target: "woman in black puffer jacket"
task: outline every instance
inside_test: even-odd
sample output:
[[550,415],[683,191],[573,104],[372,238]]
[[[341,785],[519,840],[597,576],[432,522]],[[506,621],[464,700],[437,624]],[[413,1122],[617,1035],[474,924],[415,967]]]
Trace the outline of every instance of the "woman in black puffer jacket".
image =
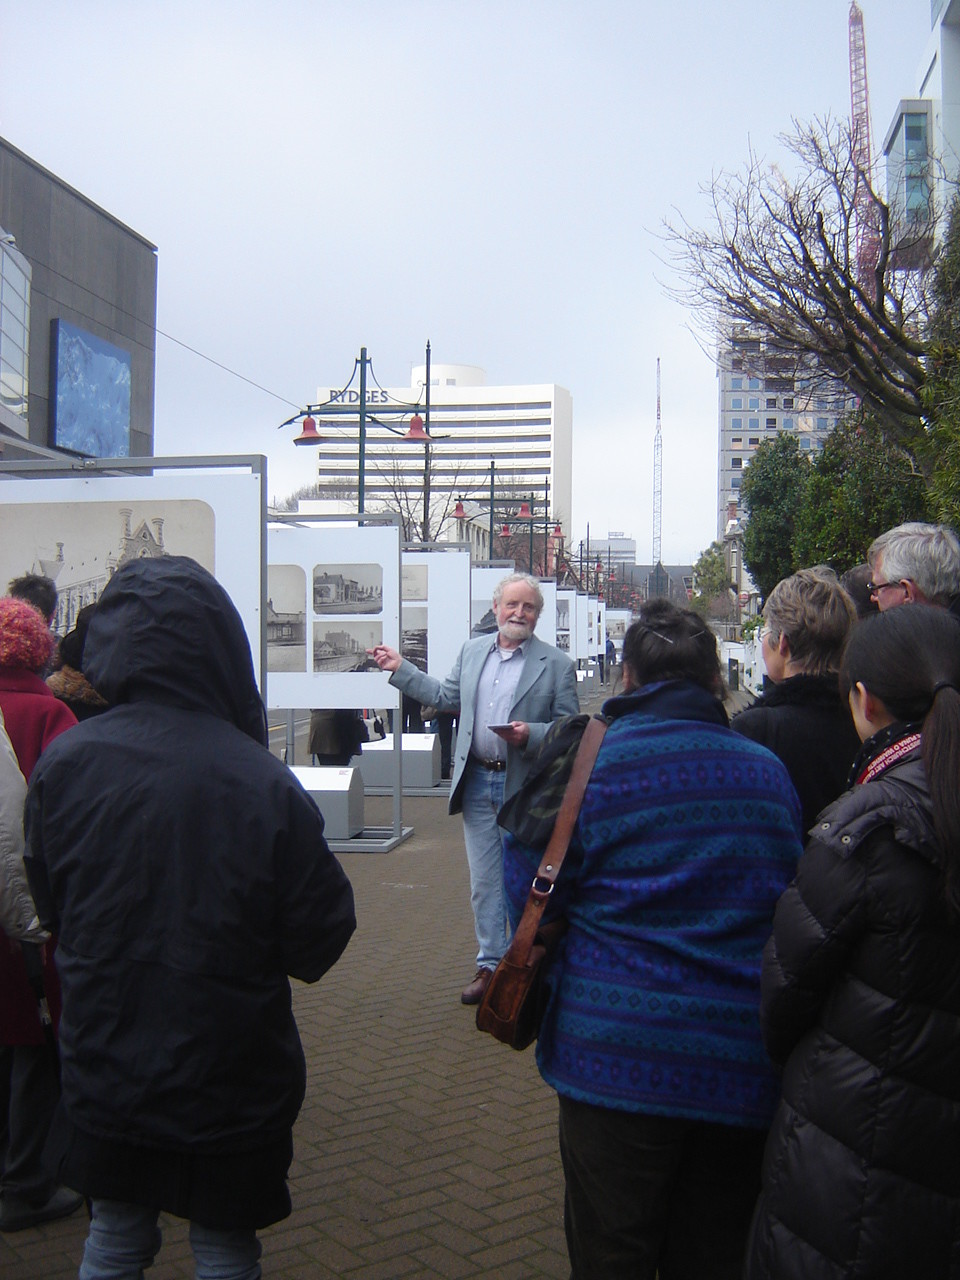
[[851,635],[840,676],[863,744],[851,790],[822,812],[795,879],[778,904],[773,935],[764,954],[762,1020],[767,1050],[784,1067],[783,1096],[766,1148],[763,1182],[747,1258],[746,1280],[937,1280],[960,1275],[960,647],[956,621],[943,610],[914,604],[867,619]]

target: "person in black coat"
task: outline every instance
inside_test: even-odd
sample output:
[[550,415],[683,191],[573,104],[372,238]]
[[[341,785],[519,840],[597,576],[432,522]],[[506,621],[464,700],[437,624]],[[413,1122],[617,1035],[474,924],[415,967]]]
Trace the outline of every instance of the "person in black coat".
[[59,934],[57,961],[63,992],[61,1028],[62,1098],[46,1152],[67,1183],[93,1199],[92,1218],[80,1276],[141,1274],[159,1249],[158,1210],[188,1219],[198,1275],[260,1276],[258,1230],[290,1213],[286,1176],[292,1156],[292,1128],[305,1091],[305,1062],[292,1010],[288,975],[314,983],[337,961],[355,927],[352,887],[325,843],[321,813],[287,768],[267,750],[266,720],[243,623],[225,591],[208,572],[186,557],[135,560],[118,569],[101,596],[86,637],[82,671],[111,707],[53,743],[34,770],[26,804],[27,872],[42,923]]
[[786,766],[801,801],[804,833],[810,830],[820,810],[846,789],[849,770],[860,744],[848,707],[839,692],[837,676],[846,639],[857,618],[854,604],[830,570],[802,570],[778,583],[765,602],[760,636],[765,667],[772,683],[753,705],[733,718],[731,727],[774,752]]
[[944,610],[919,605],[880,614],[857,625],[840,671],[863,747],[854,768],[854,787],[824,811],[799,864],[797,878],[780,899],[763,963],[761,1023],[768,1052],[783,1068],[782,1100],[767,1143],[760,1197],[747,1256],[746,1280],[953,1280],[960,1275],[960,696],[960,654],[954,640],[956,623]]

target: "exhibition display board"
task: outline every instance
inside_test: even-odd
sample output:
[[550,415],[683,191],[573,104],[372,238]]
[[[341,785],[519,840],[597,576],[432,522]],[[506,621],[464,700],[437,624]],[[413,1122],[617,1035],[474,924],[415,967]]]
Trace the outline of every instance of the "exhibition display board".
[[[352,517],[272,516],[267,532],[266,652],[268,705],[275,709],[333,709],[399,709],[401,696],[367,651],[381,643],[400,648],[400,589],[401,573],[399,517],[392,512]],[[402,766],[399,740],[390,754],[389,771],[393,803],[392,827],[368,828],[344,841],[329,839],[333,851],[388,852],[414,832],[402,824]],[[356,770],[317,769],[315,787],[331,785],[330,777]],[[312,791],[322,810],[323,793]],[[288,732],[288,752],[292,750],[292,725]]]
[[454,549],[444,550],[441,543],[436,549],[413,550],[404,546],[401,555],[401,635],[400,652],[422,670],[441,680],[452,670],[465,640],[469,637],[471,624],[471,565],[469,549],[459,549],[462,544],[451,544]]
[[264,565],[265,459],[258,457],[170,458],[11,462],[0,465],[0,583],[3,587],[13,578],[29,571],[49,576],[58,588],[58,609],[53,628],[61,635],[72,628],[79,608],[96,601],[115,570],[132,558],[187,555],[210,571],[227,591],[241,616],[249,641],[262,693],[264,686]]
[[268,705],[272,708],[399,708],[399,694],[366,651],[381,643],[400,649],[400,531],[397,517],[368,516],[362,525],[316,517],[296,517],[296,522],[271,522],[268,528],[266,633],[267,637]]
[[576,591],[572,588],[558,588],[556,595],[556,644],[559,649],[568,654],[575,662],[577,657],[576,644]]
[[587,595],[583,593],[577,593],[575,605],[576,652],[570,654],[576,658],[578,664],[586,665],[591,652],[590,647],[589,614],[589,600]]

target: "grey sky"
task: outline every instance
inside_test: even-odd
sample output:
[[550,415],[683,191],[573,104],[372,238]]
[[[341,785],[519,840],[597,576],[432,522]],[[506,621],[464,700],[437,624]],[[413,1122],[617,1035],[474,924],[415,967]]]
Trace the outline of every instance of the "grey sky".
[[[367,346],[381,385],[406,385],[429,337],[435,361],[481,365],[490,383],[557,382],[575,399],[574,540],[622,529],[650,555],[656,357],[661,356],[664,445],[663,552],[666,561],[691,561],[715,534],[717,409],[715,372],[657,282],[656,232],[673,205],[696,223],[706,215],[698,189],[714,170],[741,166],[749,143],[768,156],[792,118],[849,114],[847,0],[729,0],[724,4],[566,0],[461,3],[456,0],[273,0],[269,3],[6,0],[0,9],[0,134],[159,246],[158,328],[282,396],[261,393],[161,337],[157,337],[156,452],[268,453],[271,494],[282,495],[312,478],[313,454],[295,449],[275,426],[324,386],[346,382],[361,344]],[[900,97],[911,95],[929,27],[929,0],[863,0],[874,138],[877,149]]]

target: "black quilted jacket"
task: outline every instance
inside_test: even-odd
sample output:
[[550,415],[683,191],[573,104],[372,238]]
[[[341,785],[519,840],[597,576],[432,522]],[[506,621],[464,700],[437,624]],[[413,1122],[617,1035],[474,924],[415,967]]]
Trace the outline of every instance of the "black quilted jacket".
[[960,1277],[960,926],[948,918],[942,902],[929,799],[922,763],[916,752],[875,779],[847,793],[825,810],[799,864],[797,878],[780,900],[764,959],[762,1017],[764,1038],[773,1059],[785,1063],[782,1100],[767,1144],[760,1198],[745,1273],[747,1280],[904,1280]]

